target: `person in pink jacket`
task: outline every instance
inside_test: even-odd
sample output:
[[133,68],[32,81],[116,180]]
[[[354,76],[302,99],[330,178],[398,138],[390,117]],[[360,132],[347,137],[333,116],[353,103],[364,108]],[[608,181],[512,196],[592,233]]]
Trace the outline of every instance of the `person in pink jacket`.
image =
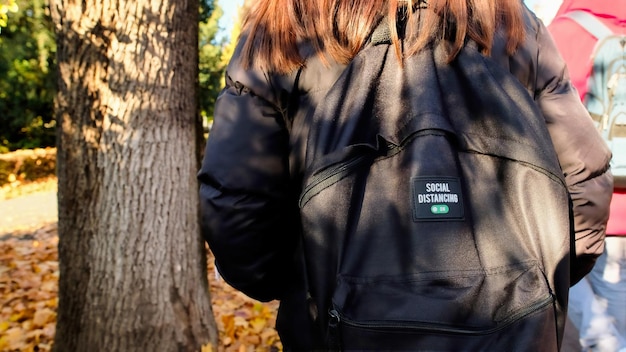
[[[615,188],[610,208],[610,215],[606,231],[607,237],[604,253],[598,259],[592,271],[570,290],[569,317],[579,331],[582,348],[586,351],[626,351],[626,189]],[[593,15],[614,33],[626,36],[626,0],[564,0],[555,17],[548,27],[560,52],[568,66],[572,82],[583,101],[588,90],[587,82],[591,71],[591,60],[590,56],[598,41],[593,35],[567,15],[575,11],[581,11]]]

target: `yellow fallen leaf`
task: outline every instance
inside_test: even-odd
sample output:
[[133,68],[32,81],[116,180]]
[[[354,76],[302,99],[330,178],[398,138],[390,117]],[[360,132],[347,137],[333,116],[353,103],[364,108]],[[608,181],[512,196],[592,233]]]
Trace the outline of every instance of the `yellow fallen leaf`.
[[34,314],[33,321],[34,326],[39,327],[44,327],[47,323],[52,321],[55,319],[56,313],[50,309],[46,308],[39,310]]
[[245,344],[252,345],[260,345],[261,343],[261,338],[257,335],[251,335],[243,338]]
[[262,341],[266,344],[270,345],[279,340],[276,331],[272,329],[266,329],[260,334]]
[[12,314],[9,318],[9,322],[16,322],[20,320],[24,315],[23,311],[18,313]]
[[234,325],[237,327],[247,328],[249,325],[249,324],[248,320],[242,317],[237,316],[235,317],[234,318]]
[[32,263],[31,265],[33,273],[38,274],[42,272],[40,271],[42,271],[40,266],[35,263]]
[[256,301],[253,306],[253,310],[257,312],[263,312],[264,308],[266,308],[265,305],[260,302]]
[[22,322],[21,327],[23,331],[28,331],[32,330],[33,326],[33,325],[32,321],[28,320],[26,320]]
[[22,343],[23,333],[22,335],[22,330],[19,328],[11,328],[4,332],[3,336],[0,339],[0,345],[4,344],[11,350],[15,349],[14,347]]
[[235,325],[234,316],[230,315],[224,315],[221,320],[222,320],[224,327],[224,334],[228,337],[232,339],[234,339],[235,331]]
[[267,325],[267,320],[262,318],[257,317],[257,318],[252,319],[250,322],[251,327],[255,334],[260,334],[264,329]]

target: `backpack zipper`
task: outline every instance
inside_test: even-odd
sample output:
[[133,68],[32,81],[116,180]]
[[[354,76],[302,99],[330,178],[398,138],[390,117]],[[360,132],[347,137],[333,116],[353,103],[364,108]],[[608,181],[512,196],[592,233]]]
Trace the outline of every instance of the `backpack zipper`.
[[365,155],[360,155],[344,162],[340,163],[333,167],[330,167],[314,177],[314,181],[309,184],[303,191],[299,201],[299,207],[301,208],[315,195],[325,188],[326,188],[342,179],[348,174],[354,170],[354,168],[368,157]]
[[[299,207],[301,208],[315,195],[325,188],[326,188],[339,181],[355,170],[359,165],[359,164],[367,159],[374,159],[380,157],[389,157],[398,153],[403,148],[388,141],[384,149],[373,153],[363,154],[354,157],[343,162],[338,163],[334,166],[328,168],[322,172],[312,177],[313,181],[303,189],[299,202]],[[412,138],[418,135],[424,134],[423,131],[418,131],[413,134]]]
[[330,310],[329,329],[330,336],[334,337],[335,342],[340,341],[340,327],[342,324],[348,326],[361,329],[378,330],[400,330],[406,332],[410,332],[443,333],[461,335],[472,335],[476,336],[487,335],[494,333],[505,328],[524,317],[542,309],[554,302],[554,298],[551,294],[550,296],[537,302],[502,321],[498,326],[484,330],[468,329],[440,326],[433,326],[429,324],[422,324],[411,322],[382,322],[378,321],[362,322],[353,321],[344,317],[335,309]]

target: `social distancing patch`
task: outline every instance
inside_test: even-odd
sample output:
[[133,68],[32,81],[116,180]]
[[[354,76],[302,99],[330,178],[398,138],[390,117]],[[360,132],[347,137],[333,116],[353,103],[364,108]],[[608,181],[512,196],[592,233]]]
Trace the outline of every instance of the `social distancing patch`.
[[460,179],[457,177],[432,177],[416,177],[412,178],[412,195],[413,221],[428,220],[462,220],[464,216],[463,200]]

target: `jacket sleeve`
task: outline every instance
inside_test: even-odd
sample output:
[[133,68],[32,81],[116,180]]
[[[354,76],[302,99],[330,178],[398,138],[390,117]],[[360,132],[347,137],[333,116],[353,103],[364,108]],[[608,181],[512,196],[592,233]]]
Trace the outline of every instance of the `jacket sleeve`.
[[201,222],[202,233],[215,257],[217,270],[229,284],[253,298],[263,301],[278,299],[291,275],[298,217],[296,203],[290,199],[288,165],[288,133],[279,103],[280,99],[267,76],[260,72],[245,71],[232,62],[227,70],[226,85],[216,101],[213,126],[208,139],[198,178],[200,182]]
[[568,187],[573,207],[575,238],[575,253],[572,257],[570,280],[571,286],[577,282],[592,269],[596,259],[603,251],[606,225],[608,219],[609,207],[613,189],[613,179],[609,166],[611,153],[595,127],[575,88],[571,84],[567,67],[556,47],[554,42],[544,25],[540,24],[537,35],[538,45],[537,76],[538,102],[546,120]]

